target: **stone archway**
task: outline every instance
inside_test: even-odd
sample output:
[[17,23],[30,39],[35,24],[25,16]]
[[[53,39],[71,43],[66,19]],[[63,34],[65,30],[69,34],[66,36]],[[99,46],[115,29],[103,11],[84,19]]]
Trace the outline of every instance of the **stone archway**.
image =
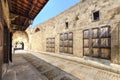
[[13,48],[22,49],[23,49],[25,50],[29,48],[29,41],[28,34],[24,31],[17,31],[13,33],[13,43],[12,41]]

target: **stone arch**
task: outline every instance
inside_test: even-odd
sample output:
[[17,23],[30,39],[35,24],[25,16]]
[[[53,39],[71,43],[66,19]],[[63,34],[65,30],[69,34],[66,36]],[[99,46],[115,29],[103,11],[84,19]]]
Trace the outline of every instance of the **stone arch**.
[[41,30],[37,27],[35,30],[35,32],[37,32]]
[[[19,43],[19,46],[22,45],[24,45],[24,48],[25,50],[29,48],[29,39],[28,34],[24,31],[15,31],[13,34],[13,39],[12,37],[13,40],[13,44],[12,42],[13,48],[15,48],[17,43],[17,48]],[[22,46],[21,48],[23,48]]]

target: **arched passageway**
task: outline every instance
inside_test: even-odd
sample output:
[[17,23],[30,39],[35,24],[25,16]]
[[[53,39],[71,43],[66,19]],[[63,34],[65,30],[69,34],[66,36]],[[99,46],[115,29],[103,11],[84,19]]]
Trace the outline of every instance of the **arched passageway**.
[[17,42],[16,41],[14,50],[24,50],[24,42]]
[[29,47],[29,43],[28,45],[29,41],[28,34],[24,31],[17,31],[13,33],[13,39],[12,44],[14,49],[17,50],[27,50]]

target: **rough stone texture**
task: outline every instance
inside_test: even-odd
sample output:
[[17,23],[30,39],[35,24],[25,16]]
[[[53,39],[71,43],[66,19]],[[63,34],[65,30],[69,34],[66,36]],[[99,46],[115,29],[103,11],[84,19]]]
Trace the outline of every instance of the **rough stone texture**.
[[[118,0],[115,1],[111,0],[84,0],[82,1],[71,8],[62,13],[57,16],[52,18],[45,22],[37,26],[35,26],[41,30],[37,32],[35,32],[35,29],[37,28],[31,29],[29,28],[27,31],[30,38],[30,49],[36,51],[46,51],[46,38],[55,38],[55,53],[60,53],[59,50],[59,35],[60,33],[69,32],[73,32],[74,37],[73,40],[73,55],[80,57],[83,57],[83,29],[93,27],[105,25],[110,25],[111,29],[111,62],[119,64],[120,62],[120,58],[119,60],[120,54],[120,49],[119,45],[120,47],[119,42],[120,42],[119,35],[120,35],[119,30],[118,28],[120,27],[119,22],[120,24],[120,1]],[[93,21],[92,18],[92,12],[97,11],[99,10],[100,12],[100,20],[98,21]],[[68,22],[69,29],[65,29],[65,22]]]

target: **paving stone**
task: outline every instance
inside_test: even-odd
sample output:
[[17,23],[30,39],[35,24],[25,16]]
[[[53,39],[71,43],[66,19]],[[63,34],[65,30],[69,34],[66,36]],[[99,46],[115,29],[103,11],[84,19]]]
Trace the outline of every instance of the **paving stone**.
[[[75,62],[63,59],[64,58],[60,58],[58,57],[54,59],[54,57],[49,55],[45,55],[41,53],[37,54],[38,53],[34,54],[33,55],[37,57],[42,58],[42,60],[45,60],[46,62],[51,64],[66,72],[67,73],[71,74],[71,75],[75,77],[73,78],[78,78],[78,80],[120,80],[120,77],[119,76],[120,74],[116,74],[117,73],[110,72],[106,70],[103,70],[89,66],[84,65],[77,62]],[[57,60],[56,64],[55,65],[55,61],[53,60]],[[52,60],[53,62],[54,63],[51,62]],[[50,59],[50,63],[49,61]],[[56,78],[55,80],[57,80]]]

